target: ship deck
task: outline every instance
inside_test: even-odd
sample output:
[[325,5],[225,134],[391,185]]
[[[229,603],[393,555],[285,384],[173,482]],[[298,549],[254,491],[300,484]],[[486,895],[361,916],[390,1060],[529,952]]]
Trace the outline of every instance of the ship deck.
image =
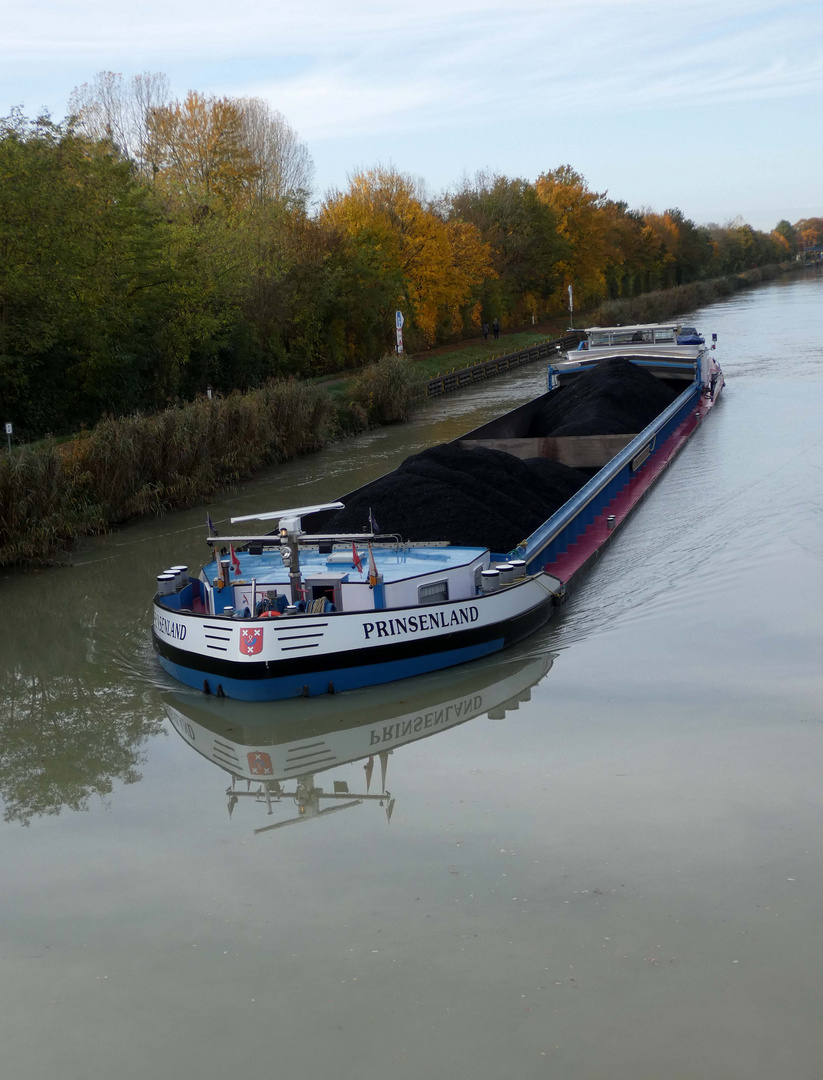
[[[373,544],[372,551],[378,573],[382,575],[384,583],[388,584],[440,571],[445,572],[469,564],[482,555],[486,549],[460,546],[432,546],[420,545],[383,547]],[[282,562],[279,548],[273,547],[259,556],[237,551],[241,572],[234,584],[255,579],[259,584],[286,585],[289,580],[289,569]],[[353,564],[351,545],[347,549],[343,546],[336,547],[331,557],[313,548],[300,548],[300,570],[305,578],[351,574],[357,581],[361,576]],[[362,579],[366,579],[368,572],[367,545],[357,545],[362,566]],[[211,562],[202,569],[209,583],[213,585],[218,572],[217,563]]]

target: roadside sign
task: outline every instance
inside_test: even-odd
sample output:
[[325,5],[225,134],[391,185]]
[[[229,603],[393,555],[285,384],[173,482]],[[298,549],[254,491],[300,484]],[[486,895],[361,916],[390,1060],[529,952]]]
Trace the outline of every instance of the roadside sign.
[[397,343],[396,350],[398,354],[403,353],[403,344],[402,329],[398,326],[397,331],[396,329]]
[[396,310],[396,327],[398,331],[402,330],[404,323],[404,318],[402,313],[400,310]]
[[12,423],[7,422],[5,425],[5,432],[8,436],[13,434],[13,427]]

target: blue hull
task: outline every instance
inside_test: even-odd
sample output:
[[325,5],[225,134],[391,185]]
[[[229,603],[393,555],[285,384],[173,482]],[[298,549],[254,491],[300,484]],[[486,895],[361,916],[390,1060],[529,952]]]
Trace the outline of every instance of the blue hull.
[[356,667],[350,667],[265,679],[245,680],[222,676],[218,677],[180,665],[161,655],[158,661],[173,678],[195,689],[214,694],[221,690],[224,695],[234,699],[250,701],[266,701],[290,699],[299,696],[314,696],[330,692],[330,685],[338,692],[391,682],[440,670],[487,656],[504,648],[507,643],[506,638],[502,636],[475,645],[398,660]]

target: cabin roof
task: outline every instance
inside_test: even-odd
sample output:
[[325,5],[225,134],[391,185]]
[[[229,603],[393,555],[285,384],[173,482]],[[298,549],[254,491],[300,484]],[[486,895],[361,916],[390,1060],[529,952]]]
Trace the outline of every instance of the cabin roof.
[[589,334],[594,333],[632,332],[640,330],[677,330],[683,325],[679,322],[665,322],[663,323],[635,324],[602,327],[600,326],[585,328],[585,333]]
[[[414,546],[407,549],[383,548],[373,547],[373,554],[378,571],[387,583],[439,572],[445,572],[470,564],[480,558],[489,549],[455,546],[430,547]],[[304,579],[348,574],[350,583],[368,582],[368,564],[367,545],[357,545],[363,568],[362,574],[355,569],[351,560],[343,561],[340,557],[346,554],[342,549],[335,549],[333,561],[329,561],[329,556],[314,549],[300,549],[300,572]],[[242,568],[238,580],[250,582],[254,578],[260,584],[287,584],[289,570],[282,563],[278,548],[264,549],[263,555],[252,555],[246,552],[237,552]],[[210,584],[214,583],[217,567],[213,561],[202,568]]]

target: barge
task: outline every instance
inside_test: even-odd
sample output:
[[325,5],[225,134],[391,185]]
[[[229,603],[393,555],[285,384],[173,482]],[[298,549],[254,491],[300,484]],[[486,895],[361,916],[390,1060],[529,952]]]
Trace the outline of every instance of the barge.
[[[547,393],[448,445],[448,452],[474,468],[489,456],[530,470],[541,464],[572,471],[576,490],[540,522],[529,512],[524,519],[535,526],[520,540],[491,525],[470,543],[453,532],[425,538],[412,524],[380,532],[369,500],[386,486],[384,477],[328,504],[283,509],[231,520],[235,525],[254,520],[277,527],[272,533],[207,537],[215,555],[194,578],[181,566],[159,576],[154,605],[153,642],[163,668],[179,681],[206,694],[249,700],[274,700],[340,692],[440,670],[496,653],[541,628],[564,601],[568,584],[602,550],[714,406],[724,382],[711,347],[655,341],[656,325],[642,354],[618,344],[599,346],[591,339],[582,368],[574,355],[549,366]],[[587,385],[593,371],[644,379],[656,390],[666,387],[665,405],[638,430],[543,434],[540,419],[563,410]],[[509,503],[499,488],[486,498],[489,521],[504,522],[498,510]],[[349,531],[338,526],[348,507],[364,507],[360,529]],[[442,490],[442,484],[417,479],[417,491]],[[534,479],[535,505],[546,506],[537,495],[538,479]]]

